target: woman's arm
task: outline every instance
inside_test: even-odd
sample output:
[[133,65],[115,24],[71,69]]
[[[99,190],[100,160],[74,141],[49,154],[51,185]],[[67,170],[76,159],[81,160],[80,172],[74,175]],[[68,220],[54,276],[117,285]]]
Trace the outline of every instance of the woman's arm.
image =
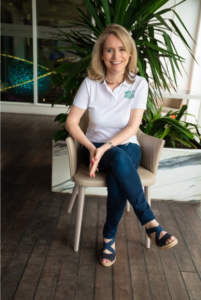
[[86,110],[84,109],[82,109],[74,105],[73,104],[66,120],[65,128],[71,135],[74,138],[81,144],[85,146],[89,151],[96,148],[89,140],[80,128],[80,126],[78,125],[82,116]]
[[[116,146],[126,141],[132,137],[134,135],[136,135],[142,120],[144,109],[138,108],[131,110],[131,114],[130,119],[128,124],[120,133],[110,140],[114,146]],[[111,148],[110,144],[109,143],[105,143],[100,147],[95,150],[95,154],[93,158],[94,163],[90,166],[90,177],[95,177],[95,172],[97,168],[99,162],[101,158],[106,151]]]
[[[132,136],[137,134],[139,127],[141,123],[144,111],[144,109],[137,108],[139,109],[132,109],[131,112],[130,119],[128,124],[120,133],[110,140],[114,146],[121,144],[131,138]],[[112,147],[107,143],[102,146],[102,147],[107,150]]]

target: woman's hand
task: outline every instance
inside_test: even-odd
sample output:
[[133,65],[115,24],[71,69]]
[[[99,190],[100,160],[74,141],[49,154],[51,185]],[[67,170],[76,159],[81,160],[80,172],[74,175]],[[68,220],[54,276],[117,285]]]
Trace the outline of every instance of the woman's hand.
[[105,148],[101,146],[100,148],[94,148],[91,150],[90,151],[90,158],[89,173],[90,177],[95,177],[95,172],[98,171],[98,164],[103,154],[105,153],[106,149],[103,149]]

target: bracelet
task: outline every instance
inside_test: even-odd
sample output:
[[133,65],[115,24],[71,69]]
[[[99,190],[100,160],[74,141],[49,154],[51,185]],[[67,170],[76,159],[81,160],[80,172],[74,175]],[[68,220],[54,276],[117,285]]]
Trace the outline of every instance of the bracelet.
[[108,141],[108,142],[105,143],[109,143],[111,146],[112,149],[114,146],[112,143],[113,142]]

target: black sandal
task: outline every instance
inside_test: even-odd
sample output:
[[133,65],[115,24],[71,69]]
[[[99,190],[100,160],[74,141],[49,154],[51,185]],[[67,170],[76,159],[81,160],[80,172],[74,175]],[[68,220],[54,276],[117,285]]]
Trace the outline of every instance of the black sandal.
[[[108,267],[112,265],[116,260],[116,254],[115,250],[111,247],[115,241],[115,238],[112,239],[107,243],[103,241],[103,249],[102,251],[106,250],[106,249],[112,252],[113,253],[107,254],[109,253],[102,252],[101,256],[100,257],[100,261],[103,266]],[[111,261],[107,263],[106,262],[102,262],[102,259],[107,259]]]
[[[175,238],[171,243],[166,244],[166,242],[172,235],[168,233],[166,233],[163,237],[159,239],[159,238],[161,231],[165,231],[161,225],[156,226],[158,227],[153,227],[149,229],[146,229],[146,234],[147,232],[148,237],[152,242],[155,245],[161,250],[166,250],[171,248],[177,244],[178,242],[179,241]],[[149,235],[155,232],[156,233],[155,238],[155,240]]]

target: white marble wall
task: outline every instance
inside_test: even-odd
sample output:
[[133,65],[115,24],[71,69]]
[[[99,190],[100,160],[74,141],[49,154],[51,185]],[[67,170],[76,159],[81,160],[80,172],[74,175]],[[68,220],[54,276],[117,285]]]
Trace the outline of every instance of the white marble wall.
[[[201,200],[201,150],[188,150],[170,149],[164,148],[162,152],[158,170],[156,183],[152,188],[151,195],[152,199],[189,201],[196,200]],[[52,173],[52,192],[64,192],[71,193],[74,185],[70,178],[69,162],[66,141],[60,141],[55,144],[53,141]],[[86,194],[97,195],[107,195],[107,188],[90,188],[86,188]]]
[[201,200],[201,150],[188,150],[172,149],[164,148],[162,152],[159,164],[159,170],[158,168],[156,183],[152,187],[152,199],[175,200],[189,201],[196,200]]
[[60,141],[55,144],[53,140],[52,147],[52,191],[55,192],[66,192],[70,193],[74,187],[74,183],[71,181],[70,176],[68,153],[66,143],[65,141]]

